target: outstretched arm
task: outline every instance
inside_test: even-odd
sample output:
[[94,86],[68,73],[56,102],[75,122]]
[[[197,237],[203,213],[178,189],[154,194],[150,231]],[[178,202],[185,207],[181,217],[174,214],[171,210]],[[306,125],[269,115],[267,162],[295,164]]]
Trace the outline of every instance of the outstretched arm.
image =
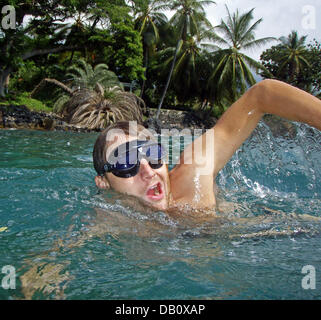
[[321,101],[315,97],[301,90],[280,81],[274,80],[264,80],[254,86],[249,90],[224,113],[213,129],[214,133],[214,176],[224,167],[234,153],[248,137],[254,129],[264,114],[273,114],[287,119],[306,123],[320,130],[321,130]]
[[225,112],[214,127],[198,138],[190,145],[185,149],[181,156],[180,163],[171,172],[171,181],[174,198],[179,199],[183,203],[191,202],[195,205],[211,207],[215,202],[215,198],[213,193],[214,179],[218,173],[225,165],[234,153],[249,136],[256,126],[264,114],[273,114],[287,119],[306,123],[321,130],[321,101],[313,96],[301,90],[279,81],[273,80],[265,80],[253,86]]

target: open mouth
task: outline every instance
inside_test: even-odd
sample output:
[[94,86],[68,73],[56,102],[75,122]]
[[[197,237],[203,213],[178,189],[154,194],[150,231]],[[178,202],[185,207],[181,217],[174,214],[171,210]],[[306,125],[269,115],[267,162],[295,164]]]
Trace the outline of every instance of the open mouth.
[[164,198],[164,192],[162,188],[162,186],[160,182],[158,182],[158,183],[154,185],[148,189],[146,194],[148,198],[149,199],[153,201],[158,201]]

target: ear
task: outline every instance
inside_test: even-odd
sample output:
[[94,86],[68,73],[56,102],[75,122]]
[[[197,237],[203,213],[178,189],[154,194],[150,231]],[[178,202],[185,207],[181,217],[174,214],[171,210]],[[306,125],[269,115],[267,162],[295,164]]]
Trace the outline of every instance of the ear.
[[109,189],[110,187],[110,186],[106,178],[101,176],[96,176],[95,179],[96,186],[101,189]]

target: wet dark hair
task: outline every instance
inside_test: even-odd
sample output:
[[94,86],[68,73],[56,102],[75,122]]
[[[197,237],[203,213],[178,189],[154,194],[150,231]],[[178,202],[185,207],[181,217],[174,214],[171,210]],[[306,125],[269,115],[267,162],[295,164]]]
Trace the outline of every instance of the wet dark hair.
[[104,175],[105,171],[104,168],[104,164],[107,162],[106,155],[109,144],[107,140],[107,136],[110,131],[114,129],[121,130],[126,136],[135,135],[142,137],[142,134],[147,140],[151,139],[151,133],[143,126],[137,123],[137,131],[135,132],[130,131],[130,121],[119,121],[107,127],[98,137],[95,143],[93,150],[93,164],[96,171],[98,175]]

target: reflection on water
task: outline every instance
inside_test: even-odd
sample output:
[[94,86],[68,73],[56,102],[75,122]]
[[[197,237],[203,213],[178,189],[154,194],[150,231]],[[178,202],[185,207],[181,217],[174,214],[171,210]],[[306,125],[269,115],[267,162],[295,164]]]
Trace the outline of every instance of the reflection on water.
[[18,274],[17,289],[10,291],[0,290],[0,299],[40,298],[59,299],[183,299],[195,298],[226,299],[270,298],[303,299],[320,298],[320,292],[301,289],[302,267],[311,263],[317,269],[321,267],[319,259],[321,191],[319,185],[321,174],[321,133],[304,125],[296,125],[296,134],[291,133],[291,138],[277,136],[262,122],[250,139],[234,156],[218,177],[220,206],[217,216],[199,212],[153,212],[133,199],[111,192],[98,192],[93,181],[94,174],[90,154],[97,134],[82,134],[55,132],[15,131],[0,131],[0,137],[2,158],[0,162],[0,227],[7,227],[0,235],[0,265],[14,265]]

